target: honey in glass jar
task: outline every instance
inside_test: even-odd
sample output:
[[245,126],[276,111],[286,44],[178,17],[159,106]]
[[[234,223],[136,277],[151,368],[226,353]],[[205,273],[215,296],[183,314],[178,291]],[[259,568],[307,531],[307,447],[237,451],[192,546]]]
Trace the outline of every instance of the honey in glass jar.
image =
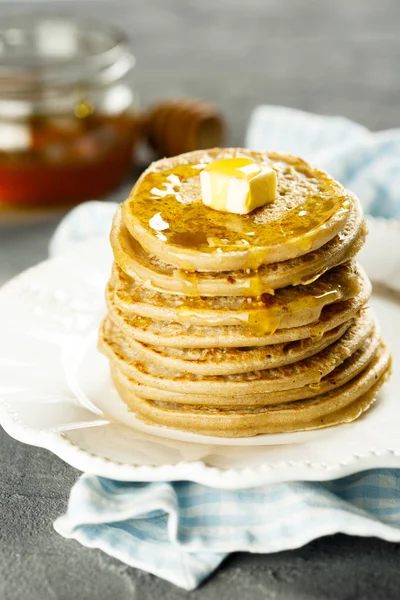
[[130,171],[135,146],[138,136],[138,120],[135,92],[132,81],[132,72],[135,61],[124,34],[110,26],[86,19],[27,15],[3,19],[0,25],[0,211],[8,210],[67,207],[85,200],[103,197],[114,190]]

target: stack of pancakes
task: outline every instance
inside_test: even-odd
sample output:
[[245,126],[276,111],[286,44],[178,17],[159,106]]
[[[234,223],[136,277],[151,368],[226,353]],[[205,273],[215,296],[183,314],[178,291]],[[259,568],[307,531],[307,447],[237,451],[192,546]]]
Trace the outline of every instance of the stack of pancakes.
[[[354,259],[365,239],[366,229],[358,200],[324,173],[291,156],[234,149],[217,149],[190,153],[153,163],[137,182],[129,198],[117,211],[110,237],[115,259],[106,294],[108,313],[100,330],[99,349],[109,358],[113,382],[123,401],[142,421],[207,435],[231,437],[312,429],[353,421],[373,403],[376,393],[390,373],[390,354],[381,337],[374,315],[367,305],[371,292],[370,281]],[[272,166],[277,173],[278,199],[243,216],[215,211],[201,203],[200,172],[210,161],[231,157],[250,157],[259,164]]]

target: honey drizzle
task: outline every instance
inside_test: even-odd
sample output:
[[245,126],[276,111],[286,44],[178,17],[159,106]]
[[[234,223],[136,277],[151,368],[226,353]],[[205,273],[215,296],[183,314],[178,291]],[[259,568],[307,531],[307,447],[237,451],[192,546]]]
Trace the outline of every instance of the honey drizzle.
[[[306,235],[320,227],[335,215],[349,213],[350,203],[343,188],[323,173],[315,171],[318,177],[318,193],[308,195],[303,203],[287,212],[281,217],[270,223],[257,223],[255,218],[262,209],[258,209],[247,215],[237,215],[215,211],[202,203],[198,181],[200,168],[185,164],[177,166],[167,171],[157,172],[149,172],[134,190],[128,202],[129,208],[133,215],[148,232],[157,235],[149,223],[157,213],[167,225],[162,231],[164,241],[174,245],[210,253],[222,253],[259,247],[261,252],[266,247],[283,243],[293,244],[306,252],[311,245]],[[182,190],[183,183],[189,186],[189,199],[185,200]],[[156,195],[165,190],[166,194]],[[171,181],[178,182],[172,186]]]
[[[273,333],[282,327],[289,316],[306,311],[310,313],[309,321],[312,322],[318,319],[324,305],[328,302],[330,303],[340,299],[341,295],[340,286],[322,294],[303,297],[281,305],[279,303],[275,306],[269,307],[263,302],[262,298],[244,299],[243,309],[238,311],[232,311],[232,315],[229,319],[237,322],[238,325],[243,325],[250,330],[256,335],[263,335]],[[199,318],[198,308],[204,308],[202,299],[190,298],[185,301],[177,309],[177,313],[181,319],[190,321],[194,317]],[[215,325],[221,325],[221,318],[217,315],[213,318],[209,316],[205,317],[207,323]],[[222,318],[222,320],[226,320],[226,312]]]
[[[191,295],[179,298],[179,302],[175,307],[180,322],[193,322],[193,317],[197,321],[220,326],[231,324],[241,325],[250,330],[257,335],[272,333],[281,328],[286,327],[293,316],[300,314],[310,323],[318,321],[322,310],[325,305],[341,300],[348,292],[347,288],[352,285],[354,278],[354,273],[347,273],[345,279],[332,281],[328,285],[322,285],[318,291],[290,299],[284,294],[273,295],[265,294],[255,297],[239,297],[234,300],[235,307],[210,308],[208,300],[198,294],[198,290],[194,288]],[[114,281],[115,291],[121,300],[129,304],[133,302],[142,303],[141,292],[142,285],[135,285],[121,272],[122,282]],[[314,335],[317,339],[321,336],[323,332],[316,331]]]
[[309,384],[308,386],[311,391],[315,391],[318,392],[321,388],[321,381],[317,381]]
[[188,296],[193,296],[195,297],[200,296],[200,292],[198,282],[198,278],[195,272],[190,272],[178,269],[174,269],[173,273],[173,277],[177,280],[181,282],[184,293]]

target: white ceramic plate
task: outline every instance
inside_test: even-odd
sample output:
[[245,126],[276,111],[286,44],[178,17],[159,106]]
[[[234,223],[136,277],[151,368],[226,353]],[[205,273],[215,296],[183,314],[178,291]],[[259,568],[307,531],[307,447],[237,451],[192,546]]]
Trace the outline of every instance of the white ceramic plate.
[[[270,482],[327,479],[374,467],[400,467],[400,412],[398,408],[400,385],[400,304],[396,296],[375,296],[373,302],[385,335],[392,345],[395,357],[393,377],[380,394],[380,402],[355,423],[313,432],[269,435],[233,440],[193,435],[169,429],[146,426],[129,413],[112,388],[106,359],[96,352],[96,331],[104,310],[103,290],[110,270],[111,254],[106,240],[93,240],[80,245],[67,256],[49,260],[26,272],[7,284],[0,292],[0,422],[8,433],[21,441],[46,448],[80,470],[121,480],[139,481],[188,479],[223,488],[243,488]],[[371,242],[363,253],[365,267],[385,285],[397,284],[388,271],[399,272],[400,255],[399,250],[400,224],[370,221]],[[378,267],[381,262],[385,265],[386,275],[382,281],[383,268]]]

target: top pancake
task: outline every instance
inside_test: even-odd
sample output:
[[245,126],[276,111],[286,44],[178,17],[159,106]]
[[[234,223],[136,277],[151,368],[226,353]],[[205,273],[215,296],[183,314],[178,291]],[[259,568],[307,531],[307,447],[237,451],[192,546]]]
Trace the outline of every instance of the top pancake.
[[[244,269],[256,269],[263,265],[277,263],[299,257],[318,249],[338,235],[344,228],[356,201],[352,195],[325,173],[311,167],[305,162],[295,157],[275,153],[257,152],[241,149],[217,149],[193,152],[155,162],[142,175],[122,207],[122,220],[131,235],[148,253],[179,268],[192,271],[226,271]],[[218,159],[241,156],[249,157],[261,165],[268,165],[276,170],[278,193],[276,201],[245,215],[237,215],[219,212],[204,205],[201,200],[200,173],[206,164]]]

